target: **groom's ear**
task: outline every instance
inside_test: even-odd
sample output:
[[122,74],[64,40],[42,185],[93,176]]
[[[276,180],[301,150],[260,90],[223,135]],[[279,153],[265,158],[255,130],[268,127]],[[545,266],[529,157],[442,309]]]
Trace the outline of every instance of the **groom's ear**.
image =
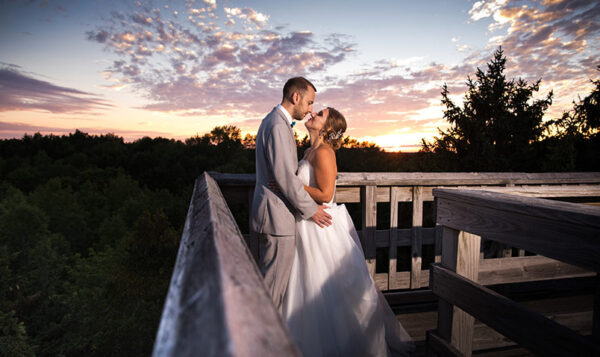
[[300,100],[300,96],[299,92],[295,91],[292,95],[291,97],[292,101],[292,104],[296,105]]

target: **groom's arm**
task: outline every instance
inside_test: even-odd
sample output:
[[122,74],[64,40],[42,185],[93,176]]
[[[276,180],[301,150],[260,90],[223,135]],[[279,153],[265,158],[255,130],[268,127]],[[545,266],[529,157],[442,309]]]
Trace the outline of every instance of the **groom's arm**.
[[282,124],[274,125],[267,141],[267,160],[268,160],[273,172],[274,179],[281,192],[287,199],[298,211],[303,219],[309,219],[318,211],[318,206],[315,202],[304,189],[304,185],[296,175],[297,168],[294,164],[295,160],[292,156],[292,151],[288,150],[290,143],[290,135],[289,128]]

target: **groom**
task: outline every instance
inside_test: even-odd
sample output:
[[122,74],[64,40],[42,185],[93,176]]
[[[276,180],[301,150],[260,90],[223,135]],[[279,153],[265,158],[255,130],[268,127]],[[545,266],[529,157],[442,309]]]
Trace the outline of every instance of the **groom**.
[[[292,120],[302,120],[306,114],[312,112],[316,89],[312,83],[303,77],[295,77],[288,80],[284,86],[282,102],[269,113],[262,121],[256,137],[256,183],[251,211],[251,233],[259,240],[259,259],[258,264],[264,277],[265,284],[271,295],[276,308],[281,312],[283,299],[288,283],[295,252],[295,214],[304,219],[312,219],[321,227],[330,226],[332,217],[324,211],[324,206],[316,204],[304,189],[303,183],[296,175],[298,167],[296,145],[292,128]],[[273,191],[268,184],[273,180],[279,188],[279,192]]]

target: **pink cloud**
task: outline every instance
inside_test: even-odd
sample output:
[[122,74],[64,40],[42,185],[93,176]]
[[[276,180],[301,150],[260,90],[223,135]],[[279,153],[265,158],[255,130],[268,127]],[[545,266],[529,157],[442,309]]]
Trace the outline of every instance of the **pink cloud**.
[[0,69],[0,111],[18,110],[42,110],[55,113],[78,113],[89,112],[112,107],[110,103],[95,94],[85,92],[76,89],[58,86],[46,81],[36,79],[31,76],[22,73],[15,68],[6,67]]

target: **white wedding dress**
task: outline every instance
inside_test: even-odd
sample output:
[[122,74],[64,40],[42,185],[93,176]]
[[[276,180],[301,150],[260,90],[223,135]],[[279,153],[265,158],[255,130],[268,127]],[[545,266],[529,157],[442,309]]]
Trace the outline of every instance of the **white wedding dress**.
[[[332,200],[327,211],[332,217],[332,225],[322,229],[311,220],[297,220],[296,250],[288,287],[283,303],[283,314],[293,338],[305,357],[322,356],[371,356],[406,355],[415,349],[411,339],[399,322],[369,274],[358,236],[351,219],[344,205],[336,205]],[[307,160],[300,160],[298,174],[304,184],[315,187],[313,168]]]

